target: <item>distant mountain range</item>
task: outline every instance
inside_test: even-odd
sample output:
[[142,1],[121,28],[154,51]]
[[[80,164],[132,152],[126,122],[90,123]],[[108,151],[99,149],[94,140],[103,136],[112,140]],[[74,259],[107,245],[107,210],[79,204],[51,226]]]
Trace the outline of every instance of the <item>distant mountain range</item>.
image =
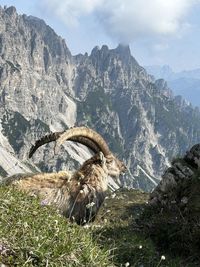
[[171,88],[175,95],[180,95],[184,97],[185,99],[193,104],[193,106],[197,106],[200,107],[200,68],[198,69],[191,70],[187,71],[175,72],[168,66],[167,65],[161,66],[156,65],[154,66],[145,66],[145,69],[157,79],[161,78],[166,80],[168,84],[169,87]]
[[[27,153],[32,144],[40,137],[50,132],[64,130],[73,126],[84,125],[96,130],[104,137],[112,151],[125,162],[128,170],[125,176],[121,178],[121,185],[150,191],[154,188],[173,157],[184,153],[194,144],[200,142],[200,111],[187,104],[181,97],[174,97],[166,82],[162,79],[155,80],[136,60],[131,54],[129,47],[121,45],[114,49],[110,49],[105,45],[93,49],[90,55],[86,53],[72,56],[64,40],[59,36],[42,20],[31,16],[19,15],[14,7],[0,8],[0,143],[2,154],[0,158],[0,176],[4,177],[14,173],[30,171],[34,168],[44,171],[52,171],[64,169],[76,169],[87,158],[91,156],[90,151],[73,143],[67,142],[56,156],[53,152],[53,144],[41,147],[34,156],[33,161],[27,161]],[[34,161],[36,167],[32,166]]]

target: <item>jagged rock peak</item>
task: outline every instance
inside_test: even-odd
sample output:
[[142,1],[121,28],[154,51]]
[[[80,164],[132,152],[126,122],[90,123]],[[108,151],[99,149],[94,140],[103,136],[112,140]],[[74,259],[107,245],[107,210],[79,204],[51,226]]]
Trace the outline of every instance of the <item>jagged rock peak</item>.
[[11,6],[7,8],[5,6],[5,12],[9,15],[17,14],[16,8],[13,6]]
[[129,56],[131,56],[131,53],[129,45],[119,44],[115,50],[117,53]]
[[12,20],[14,20],[15,21],[18,16],[16,8],[13,6],[9,6],[11,7],[4,6],[3,9],[0,5],[0,13],[2,17],[5,16],[9,19]]
[[113,52],[117,55],[118,55],[120,59],[121,59],[124,64],[129,65],[131,63],[136,66],[139,67],[140,67],[138,63],[135,58],[131,55],[131,51],[129,45],[121,44],[120,44],[116,47],[118,48],[113,49]]
[[123,66],[127,67],[131,65],[137,68],[141,68],[138,63],[135,59],[131,54],[131,51],[129,46],[127,45],[119,44],[116,48],[112,49],[108,49],[110,48],[106,45],[104,45],[100,48],[99,46],[94,47],[94,48],[91,53],[90,58],[92,59],[93,63],[100,60],[103,60],[104,64],[108,63],[110,58],[111,61],[109,62],[112,62],[112,59],[120,60],[122,62]]
[[92,49],[91,53],[91,57],[98,55],[97,54],[101,55],[106,54],[110,51],[107,45],[103,45],[101,48],[98,46],[96,46]]
[[[71,54],[64,40],[59,36],[55,32],[51,27],[46,24],[44,20],[38,18],[33,16],[28,16],[24,14],[19,16],[15,7],[11,6],[7,8],[6,5],[3,9],[0,5],[0,11],[1,15],[0,18],[1,24],[0,26],[2,35],[7,37],[6,38],[10,41],[14,42],[13,38],[13,34],[17,35],[22,40],[17,40],[19,46],[21,41],[22,44],[25,39],[29,47],[30,44],[31,56],[32,56],[36,46],[40,47],[40,51],[43,43],[44,46],[44,52],[47,58],[50,54],[53,59],[58,58],[62,61],[66,61],[70,59],[71,61]],[[28,52],[28,49],[23,49],[27,52]],[[9,31],[5,30],[9,27]]]
[[128,45],[119,44],[116,48],[112,49],[108,49],[110,48],[106,45],[102,45],[101,49],[99,46],[95,46],[92,51],[90,56],[95,55],[97,54],[95,53],[106,54],[110,53],[114,55],[119,55],[123,57],[131,57],[131,53],[130,48]]

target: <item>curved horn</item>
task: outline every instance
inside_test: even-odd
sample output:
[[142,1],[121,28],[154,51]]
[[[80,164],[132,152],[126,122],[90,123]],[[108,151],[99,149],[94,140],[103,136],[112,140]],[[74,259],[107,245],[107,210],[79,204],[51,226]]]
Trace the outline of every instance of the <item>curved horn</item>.
[[[68,130],[64,132],[57,132],[46,135],[40,139],[36,141],[35,145],[32,146],[29,152],[29,158],[31,158],[37,149],[41,146],[45,144],[50,142],[55,141],[60,138],[62,134],[70,133],[71,131],[71,130],[83,128],[89,130],[88,128],[84,127],[80,127],[78,128],[73,128]],[[91,138],[81,135],[74,135],[76,136],[72,136],[69,138],[66,139],[68,140],[80,143],[86,146],[92,150],[95,153],[99,152],[100,150],[103,152],[100,146],[98,145],[96,141],[94,142]],[[99,134],[95,133],[99,136],[102,138]],[[64,142],[63,140],[62,144]],[[92,131],[91,129],[90,131]],[[105,141],[104,142],[105,144]]]
[[56,132],[54,133],[53,133],[46,135],[40,139],[36,141],[36,142],[34,146],[33,144],[29,152],[29,158],[33,157],[32,156],[38,148],[44,144],[54,141],[56,141],[63,132]]
[[72,128],[62,133],[56,142],[56,149],[65,141],[70,139],[71,138],[81,137],[86,138],[92,141],[98,149],[98,150],[103,152],[104,156],[105,155],[111,154],[110,150],[102,136],[93,130],[89,128],[85,127],[74,127],[76,128]]
[[67,140],[75,142],[82,144],[86,146],[90,149],[95,153],[98,153],[100,150],[98,146],[91,140],[85,137],[81,136],[75,136],[70,138]]

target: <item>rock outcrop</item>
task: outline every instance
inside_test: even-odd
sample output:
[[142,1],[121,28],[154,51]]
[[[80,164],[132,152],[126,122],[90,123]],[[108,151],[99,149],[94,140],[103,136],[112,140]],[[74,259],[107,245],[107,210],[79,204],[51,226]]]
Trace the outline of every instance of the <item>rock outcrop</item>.
[[200,232],[200,166],[199,162],[200,156],[200,144],[197,144],[188,151],[184,157],[180,158],[174,159],[171,167],[167,169],[163,176],[161,181],[151,194],[147,207],[140,219],[139,224],[145,229],[143,229],[153,240],[161,251],[163,249],[176,257],[180,255],[184,257],[183,266],[190,266],[186,264],[189,259],[194,262],[194,266],[198,266],[200,262],[200,238],[199,240]]
[[177,210],[181,212],[183,216],[190,214],[190,217],[195,211],[195,216],[200,217],[200,194],[199,196],[200,188],[200,143],[192,147],[186,154],[183,158],[178,158],[173,161],[171,167],[167,169],[163,176],[161,181],[159,184],[150,195],[150,199],[149,204],[155,207],[162,208],[173,211]]

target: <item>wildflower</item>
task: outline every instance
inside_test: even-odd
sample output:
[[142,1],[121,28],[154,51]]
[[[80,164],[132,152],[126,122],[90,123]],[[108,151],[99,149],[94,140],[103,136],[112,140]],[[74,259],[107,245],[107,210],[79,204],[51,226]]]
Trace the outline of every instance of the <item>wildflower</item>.
[[47,200],[43,200],[40,202],[41,206],[45,206],[48,205],[48,201]]
[[141,246],[140,244],[139,249],[142,249],[142,245]]
[[166,259],[164,255],[162,255],[159,262],[158,263],[156,267],[159,267],[160,266],[162,261]]
[[161,258],[161,260],[165,260],[166,259],[164,255],[162,255]]
[[127,262],[126,261],[125,266],[126,267],[130,266],[130,264],[131,263]]
[[87,203],[86,208],[90,208],[94,206],[95,204],[96,203],[92,202],[88,204]]
[[113,193],[111,196],[111,198],[115,198],[116,194],[117,193]]
[[28,227],[28,223],[26,222],[24,222],[24,228],[27,228]]
[[98,224],[93,225],[94,228],[102,228],[102,225]]
[[83,226],[83,227],[87,229],[90,228],[90,225],[86,224]]

